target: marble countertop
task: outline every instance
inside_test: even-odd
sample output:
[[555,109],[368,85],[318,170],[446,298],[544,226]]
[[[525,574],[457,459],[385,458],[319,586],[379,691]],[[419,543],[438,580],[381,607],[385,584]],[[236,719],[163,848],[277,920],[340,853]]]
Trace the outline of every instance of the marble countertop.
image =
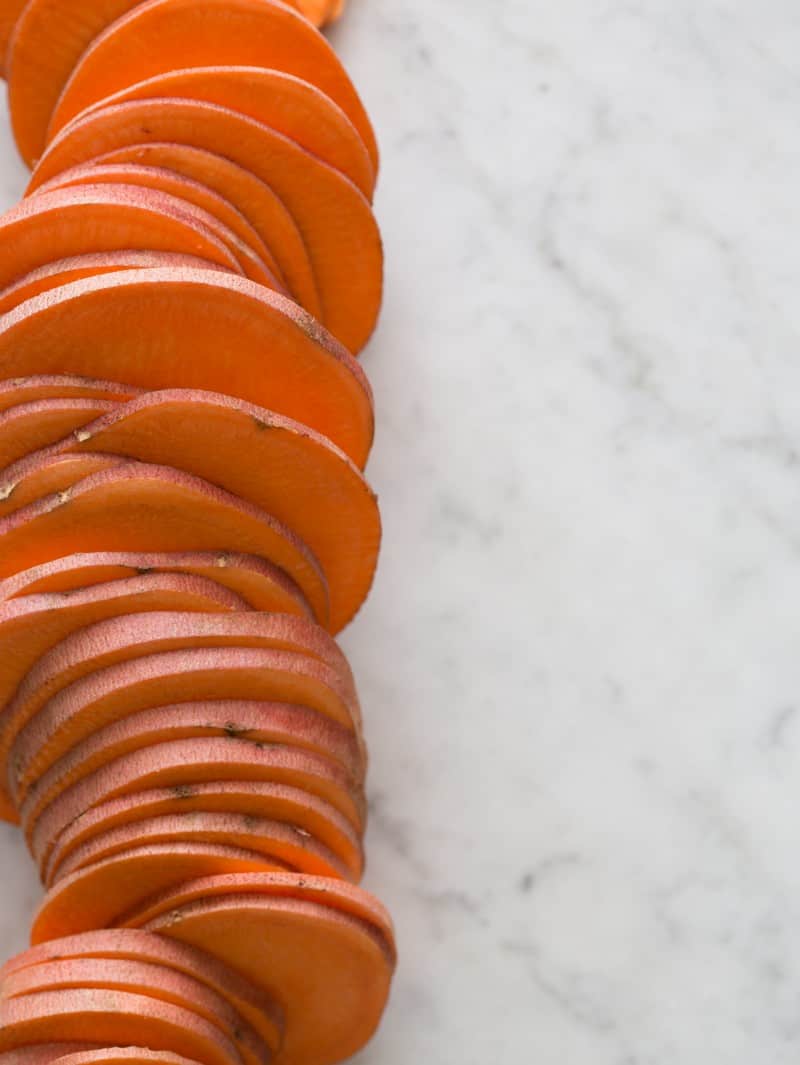
[[[356,0],[334,36],[377,123],[385,161],[378,205],[389,257],[383,324],[364,360],[377,393],[380,432],[370,474],[383,500],[386,532],[382,569],[372,599],[344,640],[360,681],[372,750],[369,886],[387,900],[396,916],[402,957],[390,1012],[362,1065],[519,1065],[795,1065],[800,1045],[800,859],[797,852],[800,754],[800,333],[798,207],[800,168],[800,19],[791,0],[551,3],[534,0]],[[22,845],[11,830],[1,831],[0,953],[18,949],[38,890]],[[24,181],[2,127],[0,198],[10,205]]]

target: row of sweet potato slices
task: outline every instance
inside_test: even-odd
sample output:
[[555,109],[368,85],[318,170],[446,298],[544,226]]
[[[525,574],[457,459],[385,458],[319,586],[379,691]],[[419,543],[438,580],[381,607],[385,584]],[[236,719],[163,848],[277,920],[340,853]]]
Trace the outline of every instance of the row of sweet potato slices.
[[[15,22],[7,54],[9,96],[17,144],[36,169],[27,201],[0,222],[0,433],[0,800],[6,818],[20,821],[48,891],[32,928],[35,948],[7,965],[0,983],[0,1064],[120,1065],[145,1060],[144,1046],[204,1065],[249,1065],[253,1057],[294,1065],[327,1065],[358,1049],[375,1029],[395,963],[391,923],[380,905],[356,886],[363,869],[365,748],[353,675],[331,637],[352,617],[369,590],[381,533],[376,502],[362,475],[374,432],[371,390],[354,357],[371,333],[381,298],[381,245],[370,206],[378,163],[374,138],[360,102],[333,52],[307,21],[278,0],[30,0]],[[236,1021],[208,996],[230,987],[213,968],[222,962],[244,981]],[[191,973],[163,953],[172,939],[215,958],[195,957]]]
[[[358,1048],[374,1030],[383,1008],[393,967],[392,926],[379,904],[353,886],[363,874],[365,749],[358,701],[349,665],[324,626],[339,628],[367,592],[381,535],[376,502],[357,466],[327,439],[287,418],[224,395],[194,390],[149,391],[81,377],[43,375],[9,380],[0,390],[0,644],[0,761],[6,768],[2,813],[21,824],[48,891],[32,928],[34,942],[117,926],[172,928],[183,905],[210,915],[214,952],[242,972],[242,958],[220,953],[218,924],[242,917],[227,895],[231,884],[249,897],[250,942],[273,951],[276,931],[289,919],[285,955],[305,958],[305,980],[261,957],[259,985],[289,1017],[276,1061],[329,1063]],[[308,981],[335,968],[351,976],[318,987],[319,1008],[307,1011]],[[295,901],[276,903],[243,887],[255,876]],[[23,1036],[11,1014],[2,1028],[9,1039],[38,1040],[36,1025]],[[47,1031],[64,1032],[72,1024],[56,1012]],[[316,902],[302,901],[311,878],[316,878]],[[350,912],[361,906],[373,914],[369,921]],[[30,353],[47,351],[31,338]]]
[[3,218],[0,240],[16,250],[0,268],[0,308],[7,310],[34,294],[78,278],[139,265],[141,251],[189,256],[255,281],[297,301],[354,353],[361,350],[375,326],[382,290],[382,243],[371,208],[378,163],[374,135],[359,98],[332,48],[305,18],[278,0],[152,0],[70,0],[30,0],[19,17],[8,48],[9,103],[22,156],[35,167],[27,201]]
[[[383,1010],[394,964],[392,923],[379,903],[355,886],[363,871],[365,749],[358,700],[348,663],[329,634],[308,617],[307,605],[281,571],[255,556],[197,552],[113,552],[73,554],[22,571],[1,584],[0,637],[5,651],[0,672],[2,758],[7,767],[6,802],[17,814],[48,891],[33,922],[32,942],[46,944],[51,956],[64,958],[63,939],[105,929],[134,928],[159,932],[202,948],[252,982],[286,1020],[271,1047],[278,1062],[326,1065],[354,1052],[372,1034]],[[73,1040],[102,1017],[96,1041],[154,1048],[133,1020],[151,1023],[138,975],[131,970],[128,990],[139,998],[121,1001],[114,982],[93,963],[70,986],[83,992],[52,997],[49,983],[35,999],[31,987],[19,1016],[0,985],[0,1051]],[[216,1061],[168,1041],[154,1045],[214,1065]]]
[[[201,878],[153,900],[146,912],[131,915],[124,927],[76,934],[35,946],[11,960],[0,971],[0,1061],[5,1065],[214,1065],[260,1065],[280,1061],[301,1065],[342,1060],[360,1046],[373,1029],[386,997],[395,952],[387,916],[376,901],[345,885],[310,876],[301,883],[287,874],[259,872]],[[269,942],[269,959],[263,954],[263,942]]]

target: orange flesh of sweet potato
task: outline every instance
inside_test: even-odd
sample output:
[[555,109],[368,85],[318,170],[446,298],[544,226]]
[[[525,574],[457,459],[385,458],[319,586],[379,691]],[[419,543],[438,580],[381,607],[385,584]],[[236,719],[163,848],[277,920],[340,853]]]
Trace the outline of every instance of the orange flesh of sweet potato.
[[128,148],[153,142],[173,142],[218,153],[250,171],[273,188],[296,222],[310,257],[319,290],[323,323],[352,353],[361,351],[374,329],[382,298],[383,257],[380,236],[368,199],[346,177],[274,130],[238,113],[214,104],[178,98],[159,98],[105,107],[78,118],[58,134],[42,157],[29,187],[32,191],[66,169],[121,148]]
[[290,301],[247,280],[210,271],[150,270],[123,272],[74,283],[23,304],[0,321],[0,372],[5,378],[67,371],[84,376],[105,376],[143,389],[195,388],[219,392],[251,402],[301,422],[331,440],[363,468],[373,436],[373,413],[370,387],[356,360],[303,311]]
[[[276,996],[286,1013],[286,1036],[275,1062],[285,1065],[319,1065],[348,1057],[370,1038],[384,1010],[393,968],[393,952],[388,929],[317,902],[255,894],[204,898],[172,910],[169,917],[150,920],[147,928],[202,948],[214,943],[216,952],[228,964]],[[270,966],[264,967],[262,958],[268,943]]]
[[6,59],[8,47],[14,28],[27,0],[3,0],[0,4],[0,76],[6,76]]
[[345,4],[345,0],[292,0],[293,6],[297,7],[306,17],[316,25],[320,27],[341,17]]
[[[78,933],[119,926],[128,912],[137,909],[149,899],[179,884],[200,877],[243,872],[280,872],[279,863],[242,849],[224,845],[176,843],[155,845],[130,851],[83,869],[60,881],[47,892],[33,920],[30,941],[34,945]],[[208,953],[222,960],[213,948]]]

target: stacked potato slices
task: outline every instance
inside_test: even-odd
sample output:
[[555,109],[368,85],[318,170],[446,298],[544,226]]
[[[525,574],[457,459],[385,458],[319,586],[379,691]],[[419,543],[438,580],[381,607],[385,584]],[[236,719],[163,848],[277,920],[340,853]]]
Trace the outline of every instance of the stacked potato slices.
[[366,749],[355,679],[333,637],[356,615],[372,584],[381,536],[377,501],[363,474],[373,437],[373,395],[356,357],[373,331],[381,300],[383,252],[371,205],[378,165],[374,134],[353,85],[317,26],[339,15],[338,0],[0,0],[0,41],[15,137],[34,174],[25,200],[0,219],[0,816],[21,826],[47,892],[32,926],[33,947],[0,970],[0,1065],[258,1065],[332,1065],[360,1049],[374,1032],[386,1003],[396,957],[390,917],[359,885],[364,867]]

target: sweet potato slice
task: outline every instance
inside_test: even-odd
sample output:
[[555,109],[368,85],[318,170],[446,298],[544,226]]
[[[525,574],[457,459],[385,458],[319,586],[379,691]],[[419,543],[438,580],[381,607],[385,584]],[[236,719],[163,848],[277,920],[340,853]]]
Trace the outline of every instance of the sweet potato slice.
[[[194,613],[151,610],[137,614],[128,611],[122,616],[109,616],[95,624],[86,613],[81,619],[85,624],[65,635],[64,639],[41,656],[29,670],[0,715],[5,743],[12,743],[16,736],[50,700],[70,686],[98,671],[158,654],[204,649],[245,648],[294,653],[315,660],[327,667],[326,676],[334,680],[357,726],[361,725],[360,710],[351,671],[341,651],[319,626],[293,616],[239,611],[246,606],[236,597],[219,589],[219,595],[207,594],[199,609],[222,611],[232,600],[235,612],[226,617]],[[202,589],[207,585],[203,578],[173,577],[173,584]],[[13,631],[12,651],[25,635],[24,627],[17,624]],[[197,596],[193,601],[187,594],[187,600],[198,610]],[[12,664],[6,670],[16,676],[17,670]],[[0,612],[0,639],[3,632],[3,616]],[[25,600],[13,600],[11,607]]]
[[[231,1004],[253,1027],[273,1052],[281,1043],[284,1023],[282,1012],[276,1003],[246,980],[211,956],[161,936],[137,930],[115,929],[90,932],[63,938],[31,948],[7,962],[0,972],[0,983],[9,976],[55,960],[80,959],[114,959],[144,962],[161,966],[178,973],[194,977]],[[108,1052],[122,1054],[122,1062],[130,1055],[138,1061],[138,1055],[150,1053],[129,1048]],[[70,1053],[69,1045],[65,1045],[64,1053]],[[171,1065],[182,1065],[180,1059]]]
[[40,375],[23,378],[14,378],[0,381],[0,412],[22,403],[30,403],[45,399],[88,399],[124,402],[142,393],[140,389],[112,382],[66,375]]
[[274,565],[255,556],[230,553],[198,552],[149,553],[145,552],[107,552],[103,553],[76,553],[18,573],[0,582],[0,600],[15,598],[21,595],[71,591],[109,582],[150,573],[181,573],[204,577],[235,593],[253,610],[291,614],[303,617],[311,617],[311,610],[296,584]]
[[25,199],[0,217],[0,239],[10,252],[0,260],[0,288],[4,288],[33,270],[53,261],[87,253],[112,252],[133,248],[197,255],[226,269],[244,272],[219,223],[204,212],[163,193],[134,186],[97,185],[55,190]]
[[118,404],[114,401],[95,399],[43,399],[17,405],[0,412],[0,478],[4,469],[31,453],[60,441],[75,430],[116,409]]
[[[213,483],[264,510],[294,531],[316,556],[326,576],[330,595],[330,627],[334,633],[346,626],[365,599],[373,579],[381,534],[377,499],[358,468],[337,448],[300,424],[253,405],[216,394],[179,390],[147,394],[125,405],[116,406],[94,423],[85,425],[82,432],[54,445],[51,454],[79,451],[119,455],[158,465],[169,465]],[[18,453],[24,450],[28,437],[13,445]],[[0,457],[3,443],[3,419],[0,415]]]
[[15,513],[48,497],[57,495],[62,497],[79,482],[93,475],[127,466],[128,462],[123,457],[96,453],[47,456],[40,459],[37,452],[36,460],[29,461],[29,456],[2,471],[0,475],[0,520],[11,517]]
[[[371,200],[374,192],[376,175],[363,142],[346,114],[328,97],[309,82],[277,70],[250,66],[215,66],[171,70],[126,88],[94,105],[91,109],[137,100],[159,98],[186,98],[216,104],[254,119],[293,140],[303,148],[346,176]],[[51,139],[58,131],[54,125],[50,131]]]
[[295,219],[309,253],[322,301],[322,322],[350,351],[360,352],[374,329],[382,297],[383,256],[379,231],[368,200],[349,179],[273,129],[229,109],[199,101],[176,98],[158,98],[105,107],[78,118],[58,134],[40,160],[29,189],[34,190],[60,172],[115,150],[155,142],[173,142],[220,153],[251,172],[271,186]]
[[[380,923],[360,919],[322,902],[255,893],[208,897],[173,909],[168,917],[154,918],[147,928],[214,953],[221,960],[276,996],[286,1012],[285,1042],[275,1061],[281,1065],[332,1065],[356,1052],[371,1038],[381,1018],[389,992],[394,965],[392,934],[388,918]],[[269,950],[270,966],[263,965],[263,951]]]
[[30,463],[30,468],[23,473],[20,468],[28,465],[28,457],[3,470],[0,485],[0,519],[9,518],[16,512],[56,495],[66,499],[69,491],[78,483],[93,475],[128,466],[129,462],[119,456],[90,453],[58,455]]
[[[144,711],[99,729],[46,772],[21,807],[22,822],[33,854],[40,866],[49,859],[50,849],[65,830],[64,810],[77,828],[83,811],[77,809],[84,792],[76,791],[59,799],[64,791],[116,759],[153,746],[180,740],[215,737],[246,740],[257,746],[284,748],[266,768],[275,770],[277,779],[304,786],[304,794],[330,797],[330,788],[361,793],[365,771],[364,758],[353,734],[306,707],[289,704],[219,700],[202,703],[187,702]],[[179,806],[200,806],[206,785],[195,784],[166,792],[166,798]],[[240,787],[260,789],[258,780],[249,780],[220,780],[212,785],[223,788],[220,810],[228,810]],[[302,771],[297,779],[285,776],[286,757],[292,748],[311,754],[312,760],[298,763]],[[137,796],[127,796],[107,816],[135,820],[131,804]],[[360,814],[360,804],[356,808],[349,796],[336,807]],[[323,778],[319,788],[310,786],[306,771]],[[273,786],[269,776],[264,787]]]
[[[195,1014],[218,1029],[223,1036],[232,1039],[242,1056],[244,1065],[260,1065],[269,1060],[272,1049],[226,999],[195,976],[158,963],[137,958],[62,958],[23,968],[4,977],[0,991],[0,999],[7,1000],[29,995],[68,990],[89,990],[112,991],[141,995],[159,1002],[169,1003]],[[197,951],[197,959],[202,962],[206,957]]]
[[98,728],[143,710],[182,700],[247,699],[295,703],[312,709],[355,731],[358,720],[351,694],[337,673],[328,666],[303,654],[252,648],[225,647],[163,652],[109,666],[74,682],[51,699],[15,736],[9,755],[12,794],[19,805],[36,780],[71,749]]
[[345,868],[333,852],[307,831],[300,831],[292,825],[236,812],[195,811],[146,818],[107,830],[78,847],[60,864],[55,877],[56,882],[78,870],[135,848],[178,842],[229,845],[261,854],[268,860],[277,860],[289,869],[309,874],[340,878],[345,877]]
[[79,480],[74,486],[31,503],[0,520],[3,551],[0,560],[0,577],[78,551],[139,550],[143,551],[230,550],[255,554],[267,558],[297,581],[321,621],[328,621],[327,585],[315,558],[299,539],[264,512],[199,479],[168,468],[125,462]]
[[[261,855],[229,846],[178,843],[157,845],[128,852],[81,870],[58,882],[46,895],[34,918],[30,940],[34,946],[60,937],[118,925],[128,911],[138,908],[150,898],[183,882],[194,878],[224,873],[278,871],[279,863],[266,859]],[[66,1032],[60,1038],[71,1038]]]
[[17,21],[27,0],[3,0],[0,4],[0,76],[6,76],[6,60],[9,43]]
[[[16,134],[30,130],[34,158],[44,144],[35,119],[49,106],[53,109],[48,133],[61,127],[81,111],[120,90],[157,75],[192,65],[197,67],[238,65],[280,70],[316,86],[342,109],[356,128],[376,171],[378,158],[374,133],[361,101],[339,59],[327,41],[285,5],[266,0],[205,0],[201,10],[194,0],[149,0],[125,14],[91,41],[84,35],[82,42],[85,51],[73,53],[74,67],[56,105],[50,91],[54,79],[44,72],[49,55],[37,55],[38,99],[30,108],[30,86],[24,96],[17,95],[26,74],[26,38],[34,20],[29,9],[21,22],[14,42],[9,101]],[[49,39],[38,43],[40,52],[52,50],[59,29],[51,24],[42,36]],[[71,0],[83,10],[87,3]],[[33,8],[43,0],[31,0]]]
[[241,1065],[241,1060],[234,1044],[216,1027],[189,1010],[142,995],[126,992],[81,989],[44,992],[0,1001],[0,1051],[42,1042],[74,1040],[113,1045],[144,1045],[150,1049],[171,1051],[209,1065]]
[[198,257],[225,271],[233,271],[276,291],[285,291],[259,254],[213,214],[175,195],[139,184],[99,183],[57,188],[27,198],[0,218],[0,237],[15,249],[5,270],[0,269],[0,282],[4,286],[53,260],[97,252],[107,253],[136,248]]
[[290,871],[215,874],[192,881],[186,880],[150,899],[135,913],[129,915],[128,926],[139,928],[158,918],[164,917],[178,907],[211,898],[235,897],[243,895],[261,895],[271,899],[287,899],[320,904],[384,930],[386,944],[391,954],[395,954],[393,925],[387,910],[375,896],[356,885],[324,877],[302,876]]
[[87,776],[79,777],[79,770],[65,781],[63,789],[47,794],[31,793],[25,807],[25,824],[35,824],[34,848],[38,848],[40,841],[55,840],[66,827],[89,809],[115,799],[149,790],[172,789],[177,798],[189,797],[195,785],[230,781],[278,784],[289,786],[319,797],[337,809],[359,833],[364,830],[366,813],[363,791],[354,786],[351,774],[325,756],[296,746],[268,746],[236,737],[210,738],[207,733],[198,737],[153,743],[147,749],[133,749],[103,762]]
[[317,26],[321,27],[340,18],[345,6],[345,0],[291,0],[292,4]]
[[201,1065],[193,1060],[163,1051],[156,1052],[136,1047],[92,1049],[86,1048],[79,1050],[70,1049],[78,1044],[62,1044],[63,1052],[59,1053],[59,1065]]
[[147,188],[179,198],[212,216],[252,251],[255,256],[263,261],[278,280],[284,282],[282,272],[270,250],[244,215],[225,198],[200,183],[166,169],[132,164],[90,165],[76,167],[58,176],[37,191],[35,195],[49,191],[85,185],[118,184]]
[[[48,263],[24,276],[0,292],[0,317],[26,301],[60,286],[99,275],[136,269],[210,269],[221,270],[225,268],[202,258],[177,253],[125,250],[121,251],[81,255]],[[77,395],[73,389],[58,398],[66,398]],[[123,386],[115,385],[117,391],[123,398],[125,391]],[[128,388],[128,398],[137,390]],[[89,398],[85,389],[82,398]]]
[[[220,155],[185,145],[162,143],[151,143],[118,150],[92,160],[90,166],[102,170],[108,167],[133,165],[173,173],[178,180],[184,177],[204,186],[226,199],[245,217],[274,256],[279,268],[278,276],[284,279],[295,299],[315,318],[322,319],[322,309],[318,288],[305,244],[294,220],[283,203],[268,185],[247,170]],[[64,173],[74,173],[77,167]]]
[[370,389],[359,363],[296,304],[247,280],[211,271],[148,270],[118,273],[74,283],[27,302],[0,321],[0,374],[6,377],[69,371],[80,375],[107,376],[147,389],[193,388],[219,392],[249,401],[305,424],[336,444],[362,468],[372,441],[373,413]]
[[182,791],[180,796],[170,789],[134,793],[91,808],[77,818],[53,840],[43,841],[34,826],[32,849],[42,871],[43,882],[51,884],[59,872],[61,864],[78,847],[113,828],[154,817],[193,812],[230,813],[285,822],[316,837],[337,856],[348,879],[358,883],[363,873],[364,859],[361,841],[354,829],[334,807],[315,796],[295,788],[269,783],[223,781],[215,783],[195,785]]
[[81,1042],[71,1042],[69,1043],[47,1043],[21,1047],[0,1053],[0,1065],[49,1065],[65,1056],[70,1056],[93,1050],[93,1044]]

